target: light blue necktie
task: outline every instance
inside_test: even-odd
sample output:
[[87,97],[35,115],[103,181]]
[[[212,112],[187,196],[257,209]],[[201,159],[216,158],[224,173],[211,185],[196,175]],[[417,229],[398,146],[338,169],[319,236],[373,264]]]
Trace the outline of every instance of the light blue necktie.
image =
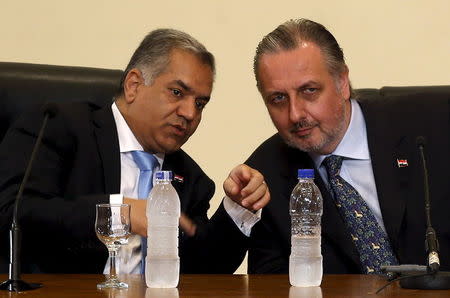
[[[131,151],[134,160],[140,171],[138,186],[138,199],[147,199],[150,192],[153,186],[153,173],[155,168],[158,164],[157,159],[151,154],[144,151]],[[145,260],[147,249],[147,237],[141,237],[141,250],[142,254],[141,265],[141,273],[144,274],[145,272]]]
[[329,155],[323,162],[327,171],[330,187],[334,194],[334,200],[359,253],[363,271],[369,274],[374,274],[381,273],[381,265],[397,265],[398,263],[387,236],[378,223],[374,215],[358,192],[346,181],[339,175],[343,159],[343,156]]

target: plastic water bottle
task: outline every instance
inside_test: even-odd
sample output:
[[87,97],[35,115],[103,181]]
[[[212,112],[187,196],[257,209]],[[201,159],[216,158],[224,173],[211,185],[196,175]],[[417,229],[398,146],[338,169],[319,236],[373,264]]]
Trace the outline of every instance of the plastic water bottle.
[[146,212],[148,225],[147,230],[148,237],[147,244],[147,251],[145,273],[146,283],[148,287],[157,288],[173,288],[178,285],[179,279],[180,263],[178,253],[178,231],[180,212],[180,201],[177,193],[171,183],[172,175],[172,171],[157,171],[155,174],[156,182],[149,195]]
[[307,287],[318,286],[321,284],[323,272],[321,249],[321,217],[323,210],[323,203],[321,194],[318,188],[313,182],[314,176],[314,170],[310,169],[298,169],[298,183],[292,192],[290,199],[291,231],[291,253],[289,263],[289,278],[291,286]]

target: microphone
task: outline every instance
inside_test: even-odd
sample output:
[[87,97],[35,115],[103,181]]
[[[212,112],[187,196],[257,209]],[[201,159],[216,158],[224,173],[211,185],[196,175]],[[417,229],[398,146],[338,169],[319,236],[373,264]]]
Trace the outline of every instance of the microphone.
[[17,216],[19,205],[22,199],[22,194],[29,177],[37,152],[41,143],[44,132],[49,118],[53,118],[57,114],[58,108],[56,104],[52,103],[49,103],[43,106],[43,110],[44,118],[35,144],[33,149],[20,186],[16,196],[11,228],[10,231],[10,252],[9,279],[0,284],[0,290],[5,290],[18,292],[23,291],[30,290],[42,287],[42,284],[28,283],[20,279],[21,271],[20,255],[21,249],[21,232]]
[[423,171],[424,196],[426,223],[425,245],[427,256],[427,266],[411,265],[387,266],[382,266],[383,270],[390,274],[400,275],[399,279],[401,288],[414,289],[438,289],[436,290],[450,289],[450,272],[445,272],[439,271],[440,264],[439,255],[439,245],[435,230],[432,226],[431,219],[431,211],[430,194],[428,177],[428,173],[425,156],[425,151],[426,139],[422,136],[418,136],[416,139],[416,144],[418,148]]
[[426,144],[426,139],[422,136],[418,136],[416,139],[416,143],[418,147],[423,167],[424,185],[425,205],[426,225],[427,223],[426,235],[426,239],[425,244],[428,255],[428,271],[434,273],[438,272],[440,265],[439,257],[438,253],[439,249],[439,244],[436,235],[436,233],[432,226],[431,221],[431,210],[429,188],[428,177],[428,173],[427,169],[425,156],[424,152],[424,148]]

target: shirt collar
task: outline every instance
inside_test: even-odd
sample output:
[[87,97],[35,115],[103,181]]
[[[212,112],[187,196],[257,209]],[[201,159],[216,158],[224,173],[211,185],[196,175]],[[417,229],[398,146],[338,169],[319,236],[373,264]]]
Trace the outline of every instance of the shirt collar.
[[[112,110],[114,119],[116,124],[119,142],[120,153],[124,153],[132,151],[144,151],[143,147],[138,141],[125,120],[123,116],[119,110],[115,102],[112,105]],[[158,153],[154,154],[157,159],[161,166],[165,156],[164,153]]]
[[368,147],[366,125],[361,109],[356,100],[351,99],[351,116],[349,125],[345,134],[335,151],[328,155],[319,155],[312,153],[309,154],[317,168],[319,168],[323,160],[330,155],[338,155],[349,159],[370,160],[369,148]]

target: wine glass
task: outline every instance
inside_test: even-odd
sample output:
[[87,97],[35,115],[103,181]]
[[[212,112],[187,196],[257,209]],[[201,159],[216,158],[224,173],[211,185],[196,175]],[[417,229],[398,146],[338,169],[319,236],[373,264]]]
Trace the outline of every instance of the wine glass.
[[97,285],[97,289],[114,288],[128,288],[128,284],[120,281],[119,280],[116,274],[116,256],[119,248],[122,244],[126,244],[130,235],[130,206],[127,204],[96,204],[96,214],[95,229],[97,237],[106,245],[109,253],[110,265],[110,272],[106,279],[106,281]]

